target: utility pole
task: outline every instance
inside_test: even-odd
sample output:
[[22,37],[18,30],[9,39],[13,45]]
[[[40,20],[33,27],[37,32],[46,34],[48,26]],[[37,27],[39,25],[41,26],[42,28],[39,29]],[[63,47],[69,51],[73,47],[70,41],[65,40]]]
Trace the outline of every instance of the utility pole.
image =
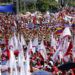
[[24,12],[26,12],[26,5],[25,0],[24,1]]
[[37,0],[32,0],[34,1],[34,5],[35,7],[34,8],[36,12],[36,4]]
[[12,5],[13,3],[15,13],[18,14],[19,12],[19,0],[12,0]]
[[61,0],[61,5],[63,8],[65,4],[64,0]]
[[19,12],[19,0],[16,0],[16,9],[18,15]]
[[11,2],[13,5],[13,0]]
[[36,10],[36,2],[35,4],[34,0],[33,1],[34,6],[34,10]]

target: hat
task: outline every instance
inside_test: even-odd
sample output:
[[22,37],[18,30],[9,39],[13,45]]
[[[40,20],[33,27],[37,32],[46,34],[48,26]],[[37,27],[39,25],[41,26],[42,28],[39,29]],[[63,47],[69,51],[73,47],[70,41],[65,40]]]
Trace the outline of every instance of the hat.
[[53,66],[53,62],[51,61],[48,62],[52,65],[50,66]]
[[14,53],[15,56],[18,56],[19,54],[19,50],[15,50]]

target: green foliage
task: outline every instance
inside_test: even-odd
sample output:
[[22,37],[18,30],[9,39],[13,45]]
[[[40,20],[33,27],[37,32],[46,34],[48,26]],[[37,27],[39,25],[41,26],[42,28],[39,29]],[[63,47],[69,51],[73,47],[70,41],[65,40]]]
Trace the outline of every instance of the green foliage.
[[71,1],[70,3],[69,1],[69,6],[75,6],[75,1]]
[[0,0],[0,3],[8,3],[12,2],[12,0]]
[[8,0],[6,1],[11,2],[13,0]]
[[44,12],[48,10],[49,8],[49,2],[51,1],[47,0],[37,0],[36,7],[38,8],[36,9],[42,12]]
[[[33,2],[36,0],[34,0],[28,3],[25,3],[25,6],[26,8],[24,8],[24,2],[21,2],[25,0],[23,0],[18,0],[19,2],[19,11],[21,12],[22,11],[23,13],[24,9],[27,9],[24,11],[28,11],[32,12],[38,10],[42,12],[44,12],[48,10],[53,11],[54,10],[55,11],[59,8],[60,4],[61,3],[57,3],[56,0],[37,0],[37,2]],[[67,2],[69,6],[75,6],[75,0],[64,0],[66,4]],[[3,0],[2,1],[2,3],[0,3],[1,6],[3,4],[3,5],[8,3],[12,3],[12,0],[4,0],[4,3],[3,2]]]
[[35,9],[35,4],[33,3],[29,3],[25,6],[27,7],[27,11],[33,12]]
[[53,12],[57,11],[57,10],[59,7],[59,3],[58,3],[54,0],[50,0],[49,7],[49,11]]

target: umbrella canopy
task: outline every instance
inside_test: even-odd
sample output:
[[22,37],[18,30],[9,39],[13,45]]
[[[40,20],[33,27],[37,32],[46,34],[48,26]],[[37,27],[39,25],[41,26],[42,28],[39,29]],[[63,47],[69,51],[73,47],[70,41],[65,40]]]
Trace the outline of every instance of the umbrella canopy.
[[71,62],[67,62],[69,63],[63,64],[59,66],[58,67],[59,70],[64,71],[66,70],[67,71],[71,69],[75,68],[75,63]]
[[38,70],[40,71],[37,71],[31,74],[34,75],[52,75],[52,73],[42,70]]

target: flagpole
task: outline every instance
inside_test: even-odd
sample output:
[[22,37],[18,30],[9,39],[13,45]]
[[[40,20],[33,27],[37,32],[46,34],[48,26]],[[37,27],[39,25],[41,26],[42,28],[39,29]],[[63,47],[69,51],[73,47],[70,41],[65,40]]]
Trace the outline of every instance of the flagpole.
[[0,70],[0,75],[1,75],[1,68]]
[[25,0],[24,1],[24,12],[26,12],[26,5]]
[[13,75],[13,70],[11,66],[10,69],[10,75]]
[[1,47],[0,50],[0,75],[1,75],[1,66],[2,68],[1,61]]
[[[1,68],[0,69],[0,75],[1,75]],[[1,64],[0,66],[1,67]]]

